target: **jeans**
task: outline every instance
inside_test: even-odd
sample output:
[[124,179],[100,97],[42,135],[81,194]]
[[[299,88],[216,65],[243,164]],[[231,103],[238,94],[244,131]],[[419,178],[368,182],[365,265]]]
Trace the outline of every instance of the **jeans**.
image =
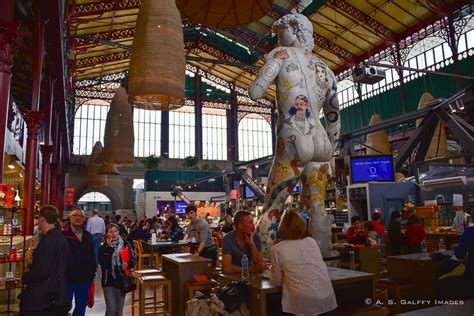
[[98,263],[98,256],[99,248],[100,248],[103,236],[104,235],[100,233],[92,234],[94,247],[96,263]]
[[216,250],[214,246],[210,246],[212,247],[205,248],[205,249],[201,251],[200,256],[212,260],[212,265],[214,269],[216,266],[217,258],[217,254]]
[[123,312],[125,297],[126,293],[125,293],[118,287],[108,286],[103,288],[104,295],[106,306],[106,311],[105,316],[122,316]]
[[72,316],[84,316],[87,304],[88,289],[91,282],[84,282],[81,283],[68,284],[67,290],[68,306],[69,311],[72,307],[72,301],[74,295],[75,303],[74,312],[73,310]]

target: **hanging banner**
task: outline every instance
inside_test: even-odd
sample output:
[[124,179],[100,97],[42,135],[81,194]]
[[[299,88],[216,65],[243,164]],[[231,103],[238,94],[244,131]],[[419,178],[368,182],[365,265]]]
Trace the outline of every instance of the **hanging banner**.
[[72,187],[66,187],[65,190],[65,204],[67,207],[71,207],[74,206],[74,188]]

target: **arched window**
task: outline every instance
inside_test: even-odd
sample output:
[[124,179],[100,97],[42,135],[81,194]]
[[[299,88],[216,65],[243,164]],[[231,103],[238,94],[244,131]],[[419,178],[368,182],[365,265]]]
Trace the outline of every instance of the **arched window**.
[[222,109],[217,109],[203,108],[202,123],[202,135],[203,133],[202,146],[203,160],[227,160],[227,122],[226,111]]
[[85,194],[79,199],[77,203],[77,207],[81,208],[85,211],[90,211],[93,209],[97,209],[100,211],[112,211],[112,205],[110,200],[107,196],[102,193],[98,192],[90,192]]
[[185,106],[177,110],[169,112],[169,158],[184,158],[188,156],[195,156],[195,120],[194,107],[189,106]]
[[260,114],[249,114],[242,118],[238,126],[238,135],[239,157],[239,161],[248,161],[273,154],[272,145],[271,126]]
[[103,143],[105,128],[105,124],[109,107],[109,103],[102,100],[91,100],[80,106],[77,110],[74,121],[73,154],[80,155],[90,155],[95,142],[100,141]]

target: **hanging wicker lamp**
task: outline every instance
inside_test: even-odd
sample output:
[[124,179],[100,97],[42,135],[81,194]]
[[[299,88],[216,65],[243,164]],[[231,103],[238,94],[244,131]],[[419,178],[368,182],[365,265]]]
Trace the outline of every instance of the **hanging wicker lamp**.
[[185,84],[185,59],[182,21],[174,0],[142,0],[137,20],[130,63],[128,90],[130,95],[129,100],[133,106],[144,109],[159,110],[171,110],[183,107],[185,100],[184,94]]
[[88,170],[88,185],[91,187],[103,187],[107,186],[107,176],[97,173],[101,167],[101,165],[96,163],[95,161],[100,154],[103,149],[102,143],[98,141],[94,146],[91,153],[89,163],[87,168]]
[[[391,150],[387,135],[384,129],[368,134],[366,140],[366,145],[370,147],[366,147],[366,154],[368,155],[387,154],[391,153]],[[369,126],[378,125],[382,120],[378,114],[373,114],[370,119]]]
[[[116,91],[111,103],[107,117],[105,126],[104,143],[104,148],[96,160],[96,162],[104,165],[126,164],[130,164],[134,163],[134,132],[132,108],[128,102],[128,96],[124,88],[120,87]],[[105,167],[101,167],[98,173],[105,174],[118,174],[114,166],[115,172],[113,173],[103,173]],[[107,166],[108,170],[111,168]]]
[[114,164],[103,163],[98,171],[99,174],[104,175],[118,175],[120,174],[116,167],[116,165]]
[[267,14],[273,8],[273,0],[176,0],[176,4],[181,13],[191,21],[205,25],[212,26],[232,26],[245,25],[258,20]]
[[[425,157],[425,159],[431,159],[441,157],[447,157],[448,153],[447,147],[448,149],[445,127],[444,123],[440,120],[436,127],[436,129],[433,135],[429,148]],[[432,95],[428,92],[424,92],[421,97],[418,105],[418,109],[424,108],[428,102],[434,99]],[[424,119],[418,119],[416,123],[417,127],[418,127]]]

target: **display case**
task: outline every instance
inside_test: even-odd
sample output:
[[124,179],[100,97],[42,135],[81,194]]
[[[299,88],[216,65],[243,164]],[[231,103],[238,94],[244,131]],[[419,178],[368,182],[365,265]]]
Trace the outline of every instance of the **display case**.
[[22,225],[24,211],[15,207],[7,208],[1,207],[0,210],[0,315],[15,315],[19,313],[18,301],[17,297],[22,287],[21,280],[21,276],[24,270],[25,264],[26,235],[24,234]]

